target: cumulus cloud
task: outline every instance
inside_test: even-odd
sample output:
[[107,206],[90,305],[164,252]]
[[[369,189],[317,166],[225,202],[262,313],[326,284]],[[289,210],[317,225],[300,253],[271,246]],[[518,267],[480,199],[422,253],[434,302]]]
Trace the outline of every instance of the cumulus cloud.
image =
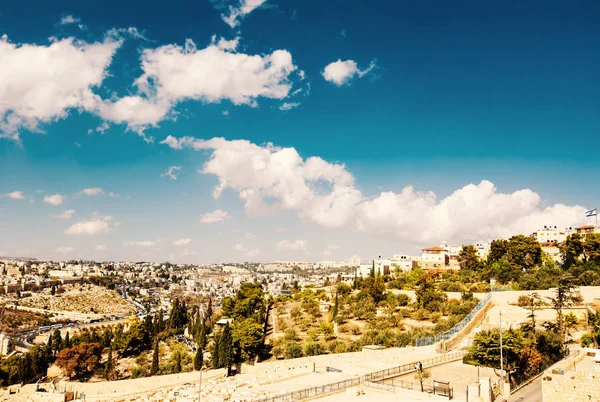
[[96,187],[94,188],[88,188],[84,189],[79,192],[80,195],[94,196],[104,194],[104,190],[101,188]]
[[219,209],[212,212],[209,212],[201,215],[200,220],[203,223],[209,224],[216,223],[223,221],[227,219],[231,219],[227,211],[224,211]]
[[257,98],[283,99],[287,97],[292,87],[289,75],[297,69],[293,62],[291,54],[286,50],[277,50],[265,55],[250,55],[236,52],[238,39],[228,41],[223,39],[217,41],[214,37],[211,44],[203,49],[199,49],[191,39],[186,40],[185,46],[167,45],[152,49],[144,49],[141,58],[141,68],[143,73],[134,83],[138,93],[115,100],[104,101],[99,110],[99,115],[105,119],[117,123],[126,123],[129,129],[142,135],[145,128],[157,126],[161,121],[175,116],[172,108],[178,103],[185,100],[199,100],[205,103],[218,103],[226,99],[236,105],[258,106]]
[[70,210],[66,210],[60,214],[56,215],[54,215],[55,218],[60,219],[70,219],[75,215],[76,211],[72,209],[68,209]]
[[266,2],[266,0],[240,0],[238,6],[229,6],[229,15],[222,14],[223,21],[227,23],[231,28],[237,27],[242,19],[251,12]]
[[89,220],[80,221],[70,226],[64,233],[68,235],[87,236],[91,236],[95,235],[108,233],[112,230],[108,222],[112,218],[109,216],[104,217],[102,216],[97,216]]
[[250,258],[252,258],[256,257],[261,254],[260,250],[256,248],[251,249],[241,244],[236,244],[234,247],[235,250],[241,253]]
[[200,172],[217,176],[218,183],[213,192],[216,199],[227,189],[236,192],[245,205],[247,216],[259,216],[281,211],[296,211],[300,218],[330,228],[348,227],[384,238],[393,238],[418,244],[431,243],[447,240],[459,243],[486,240],[522,233],[528,234],[549,223],[560,226],[572,226],[579,222],[585,210],[583,206],[544,205],[541,196],[528,188],[509,193],[501,193],[492,182],[484,180],[477,184],[469,184],[440,199],[432,192],[417,191],[413,186],[408,186],[398,192],[386,191],[371,196],[363,194],[357,187],[353,176],[343,164],[331,163],[317,157],[302,158],[294,148],[282,148],[269,144],[260,146],[245,140],[230,141],[220,138],[206,140],[189,137],[168,137],[163,143],[175,149],[187,148],[212,151]]
[[49,205],[57,206],[61,205],[64,201],[66,197],[63,195],[59,194],[55,194],[53,195],[45,196],[44,199],[44,203],[51,204]]
[[22,191],[13,191],[13,192],[2,194],[1,193],[0,198],[8,198],[16,200],[21,200],[25,199],[25,197]]
[[301,104],[298,102],[285,102],[278,108],[283,111],[287,111],[295,108],[299,106]]
[[293,241],[285,240],[281,240],[276,245],[277,249],[288,250],[302,250],[302,251],[306,250],[307,242],[306,240],[297,240]]
[[192,239],[188,238],[183,238],[173,241],[173,245],[177,247],[180,247],[189,245],[192,241]]
[[149,247],[152,247],[156,245],[156,243],[157,242],[145,240],[147,241],[127,241],[123,243],[127,246]]
[[375,67],[375,63],[371,62],[368,68],[364,70],[360,70],[356,62],[352,60],[348,60],[342,61],[340,58],[338,61],[328,64],[322,72],[322,74],[325,80],[333,83],[338,86],[341,86],[354,78],[355,76],[362,77],[372,71]]
[[107,251],[108,249],[109,248],[105,245],[96,245],[94,248],[95,251]]
[[161,174],[161,177],[167,177],[173,180],[177,180],[178,176],[179,175],[182,168],[181,166],[170,166],[165,172]]
[[58,120],[66,117],[71,109],[95,111],[101,100],[92,90],[100,85],[106,76],[108,68],[116,51],[123,41],[109,35],[103,42],[87,43],[73,38],[53,39],[49,45],[17,44],[10,42],[5,34],[0,39],[0,77],[4,77],[0,84],[0,137],[18,140],[20,130],[25,129],[35,132],[42,132],[40,125]]
[[61,246],[63,247],[59,247],[54,250],[55,252],[63,254],[68,254],[73,252],[74,250],[74,248],[69,246]]

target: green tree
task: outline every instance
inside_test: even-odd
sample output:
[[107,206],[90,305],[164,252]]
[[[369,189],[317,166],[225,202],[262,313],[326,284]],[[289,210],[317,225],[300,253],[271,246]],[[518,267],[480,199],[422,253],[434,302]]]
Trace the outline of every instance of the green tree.
[[250,361],[256,357],[262,345],[263,331],[263,327],[251,318],[248,318],[243,321],[234,324],[232,334],[232,342],[234,346],[234,362],[239,363],[245,361]]
[[558,281],[558,285],[555,292],[555,297],[550,298],[551,303],[557,314],[558,333],[560,336],[562,342],[564,343],[566,339],[566,328],[565,326],[563,310],[572,306],[581,301],[581,297],[575,285],[573,277],[567,273],[561,276]]
[[106,380],[110,380],[112,374],[113,368],[113,358],[112,354],[113,350],[111,345],[109,348],[107,360],[105,364],[104,377]]
[[157,338],[154,343],[154,346],[152,360],[150,374],[155,376],[159,369],[159,342]]
[[586,261],[590,261],[600,265],[600,233],[588,233],[585,238],[585,243],[583,244],[585,257],[586,257]]
[[203,365],[203,351],[199,344],[197,347],[196,353],[194,357],[194,370],[201,370]]
[[58,353],[60,350],[62,346],[62,337],[59,329],[54,329],[52,336],[51,334],[52,339],[52,343],[54,350],[54,354]]
[[289,341],[285,343],[284,356],[287,359],[298,358],[303,356],[303,353],[301,345],[298,342],[294,341]]
[[563,261],[563,267],[566,269],[570,267],[577,262],[580,256],[584,255],[584,251],[583,240],[581,234],[577,233],[573,233],[566,238],[565,242],[561,245],[559,247]]
[[502,284],[506,284],[512,281],[518,281],[521,275],[521,270],[518,265],[512,263],[505,259],[500,259],[499,261],[492,263],[489,269],[489,272],[492,277]]
[[540,246],[537,240],[530,236],[519,235],[509,238],[508,247],[506,259],[511,263],[523,268],[527,270],[541,263],[542,251]]
[[487,263],[490,265],[495,262],[497,262],[501,259],[505,259],[508,251],[508,241],[504,239],[500,239],[496,240],[493,240],[490,245],[490,250],[487,257]]
[[481,263],[479,257],[477,253],[477,249],[472,245],[464,245],[459,253],[458,258],[459,265],[462,270],[479,271],[481,268]]
[[336,292],[335,301],[331,316],[331,320],[334,321],[338,314],[339,304],[338,295]]

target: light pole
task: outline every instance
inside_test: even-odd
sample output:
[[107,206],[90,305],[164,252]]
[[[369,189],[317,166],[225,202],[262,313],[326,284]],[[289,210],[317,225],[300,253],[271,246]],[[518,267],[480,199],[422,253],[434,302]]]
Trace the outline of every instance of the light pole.
[[201,366],[199,372],[200,370],[199,387],[199,394],[198,401],[201,402],[202,395],[201,393],[202,387],[201,389],[202,377],[202,368]]

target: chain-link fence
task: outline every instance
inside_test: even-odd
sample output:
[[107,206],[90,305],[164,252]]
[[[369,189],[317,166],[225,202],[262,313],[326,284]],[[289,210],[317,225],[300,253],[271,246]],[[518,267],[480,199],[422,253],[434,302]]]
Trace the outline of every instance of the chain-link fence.
[[338,382],[315,387],[308,388],[283,394],[265,398],[258,400],[258,402],[288,402],[295,401],[322,396],[349,388],[355,386],[359,385],[365,380],[362,376]]
[[478,312],[483,309],[486,305],[491,299],[491,294],[488,293],[485,298],[480,301],[471,312],[458,323],[454,327],[447,331],[436,335],[435,336],[425,337],[415,339],[415,346],[427,346],[432,345],[441,341],[444,341],[449,339],[468,325]]

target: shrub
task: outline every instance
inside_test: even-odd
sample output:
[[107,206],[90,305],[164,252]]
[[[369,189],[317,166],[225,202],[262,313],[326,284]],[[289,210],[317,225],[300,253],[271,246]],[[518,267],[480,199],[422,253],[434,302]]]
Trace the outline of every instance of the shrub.
[[289,341],[285,343],[284,356],[287,359],[298,358],[303,356],[303,351],[301,346],[298,342],[294,341]]
[[322,343],[318,342],[311,342],[307,344],[306,345],[304,351],[305,355],[308,356],[316,356],[325,353],[325,349]]
[[414,313],[413,318],[416,320],[422,321],[427,319],[428,317],[428,311],[424,309],[419,309]]

